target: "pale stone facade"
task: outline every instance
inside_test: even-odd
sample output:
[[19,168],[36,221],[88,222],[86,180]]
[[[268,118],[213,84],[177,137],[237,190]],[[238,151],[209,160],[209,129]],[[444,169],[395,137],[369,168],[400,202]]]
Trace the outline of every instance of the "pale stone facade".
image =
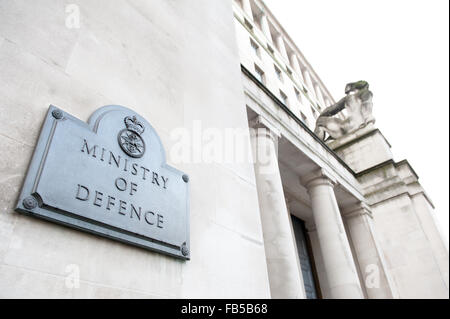
[[[200,119],[205,127],[248,127],[240,79],[239,59],[230,3],[221,0],[181,1],[78,1],[81,16],[79,29],[69,29],[65,27],[67,1],[0,1],[0,30],[1,150],[4,155],[0,161],[1,190],[0,239],[0,297],[124,298],[129,297],[149,298],[216,297],[266,298],[270,296],[253,166],[249,164],[172,164],[191,176],[191,260],[186,262],[19,214],[13,211],[48,105],[53,104],[85,121],[99,106],[117,104],[132,108],[150,121],[160,136],[167,151],[175,141],[170,140],[171,129],[192,126],[193,121]],[[72,264],[79,267],[80,283],[78,289],[68,289],[66,279]]]
[[[267,195],[267,179],[258,176],[259,164],[255,165],[264,236],[266,232],[266,215],[271,214],[271,226],[275,216],[288,215],[295,216],[304,221],[308,234],[316,279],[316,286],[323,298],[448,298],[448,251],[435,223],[432,202],[419,184],[417,176],[407,161],[394,162],[391,146],[374,124],[371,114],[364,114],[369,119],[364,127],[328,142],[321,142],[313,132],[318,116],[336,102],[293,41],[261,0],[236,0],[233,4],[237,37],[243,73],[243,82],[250,127],[255,127],[255,123],[263,123],[277,144],[280,177],[270,174],[270,185],[277,185],[281,179],[282,190],[277,186],[277,202],[286,201],[287,205],[274,206]],[[287,280],[278,274],[292,274],[299,268],[294,262],[278,259],[278,265],[272,265],[277,258],[264,239],[272,297],[282,296],[297,297],[294,289],[280,288],[279,280]],[[285,238],[286,227],[276,227],[279,237]],[[345,112],[335,115],[344,120],[346,116]],[[291,283],[300,281],[291,276]],[[273,228],[270,236],[275,237]],[[376,285],[372,280],[375,273]]]
[[[417,175],[406,161],[394,162],[389,143],[373,125],[327,144],[312,133],[319,112],[336,102],[315,72],[266,6],[260,0],[100,1],[81,0],[74,3],[62,0],[24,1],[0,1],[0,146],[3,155],[0,161],[0,298],[305,298],[311,294],[309,282],[314,281],[315,293],[321,298],[448,298],[448,252],[434,222],[432,202],[419,184]],[[49,104],[55,105],[84,121],[99,107],[105,105],[123,105],[138,112],[152,124],[160,136],[168,154],[167,162],[190,175],[190,237],[191,260],[184,261],[17,213],[14,209]],[[253,149],[253,162],[227,161],[199,161],[177,162],[170,151],[177,142],[172,135],[179,128],[194,130],[198,120],[203,128],[248,130],[254,128],[264,129],[240,139],[243,148]],[[299,231],[290,218],[298,218],[304,225],[305,251],[300,250]],[[257,156],[261,146],[268,163]],[[80,281],[74,286],[70,280],[75,273]],[[78,9],[79,21],[71,20]],[[305,269],[304,257],[310,262]]]

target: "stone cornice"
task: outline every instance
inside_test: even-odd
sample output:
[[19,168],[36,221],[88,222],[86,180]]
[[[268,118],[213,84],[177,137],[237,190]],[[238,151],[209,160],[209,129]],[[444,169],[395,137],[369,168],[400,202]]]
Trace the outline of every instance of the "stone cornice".
[[403,196],[407,196],[405,197],[410,198],[409,193],[407,192],[401,192],[393,196],[387,197],[375,202],[371,203],[370,204],[370,205],[372,208],[376,206],[380,205],[389,200],[397,198],[401,198]]
[[371,173],[379,169],[389,165],[393,165],[395,167],[396,164],[394,160],[390,159],[386,161],[369,168],[364,170],[360,172],[355,174],[355,177],[358,178]]
[[433,208],[435,208],[434,204],[428,195],[418,181],[415,181],[415,182],[408,184],[407,183],[408,191],[411,197],[417,196],[419,195],[423,195],[424,197]]
[[272,92],[251,73],[245,66],[241,64],[241,69],[244,74],[253,82],[265,93],[282,109],[299,125],[328,152],[349,172],[356,178],[356,173],[323,141],[313,132],[309,128],[306,124],[301,121],[296,115],[275,96]]
[[[396,162],[392,160],[388,160],[356,174],[358,179],[368,174],[375,172],[384,167],[391,165],[397,170],[401,166],[406,164],[415,178],[413,182],[408,182],[408,179],[402,178],[397,174],[397,175],[385,180],[381,183],[369,186],[364,189],[364,195],[372,205],[378,204],[385,201],[399,196],[406,193],[409,197],[413,197],[417,195],[422,194],[433,208],[435,207],[433,203],[420,184],[417,175],[407,160]],[[397,190],[389,195],[382,196],[383,192],[394,190]],[[374,197],[378,195],[381,197],[374,202]]]
[[298,56],[298,57],[307,68],[312,77],[316,80],[323,90],[324,92],[334,105],[335,101],[333,97],[326,86],[325,86],[323,82],[314,69],[297,46],[296,44],[285,30],[271,11],[262,0],[259,0],[259,6],[265,13],[270,19],[273,24],[275,24],[275,28],[281,33],[282,33],[286,41],[295,52]]
[[434,210],[435,208],[434,204],[428,196],[425,191],[421,191],[423,192],[418,192],[410,196],[413,197],[414,197],[422,195]]
[[419,177],[408,161],[409,160],[403,159],[405,160],[400,161],[396,163],[395,162],[395,167],[398,167],[403,165],[407,165],[410,170],[414,176],[415,176],[418,181]]

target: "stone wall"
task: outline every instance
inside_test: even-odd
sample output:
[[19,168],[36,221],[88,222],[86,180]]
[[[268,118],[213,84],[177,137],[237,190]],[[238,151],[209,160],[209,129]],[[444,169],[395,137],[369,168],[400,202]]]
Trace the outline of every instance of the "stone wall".
[[[34,1],[0,1],[0,146],[2,153],[0,161],[0,298],[17,297],[69,298],[152,297],[186,298],[207,297],[270,297],[253,167],[249,164],[174,163],[169,150],[175,142],[169,134],[178,127],[191,129],[195,120],[200,120],[203,128],[248,128],[241,82],[240,65],[236,44],[231,2],[219,0],[114,0],[82,0],[76,1],[46,0]],[[85,121],[100,106],[112,104],[124,105],[145,117],[157,130],[166,148],[169,163],[190,175],[191,193],[191,261],[186,262],[20,214],[13,211],[45,114],[50,103]],[[66,28],[66,20],[69,13],[65,12],[69,3],[75,3],[80,8],[80,28]],[[72,290],[65,281],[73,269],[79,269],[80,287]]]
[[[410,198],[407,194],[403,194],[380,203],[372,207],[374,217],[374,223],[379,235],[379,241],[386,257],[387,266],[393,278],[401,299],[418,298],[448,298],[448,288],[441,272],[434,253],[418,219],[413,205]],[[448,268],[448,253],[447,255],[447,270]]]
[[389,144],[378,129],[369,128],[361,130],[330,143],[331,147],[336,150],[343,160],[359,174],[358,178],[373,215],[373,225],[377,235],[377,241],[385,258],[385,264],[394,285],[394,289],[400,298],[448,298],[448,252],[433,219],[433,213],[429,200],[419,182],[417,176],[407,161],[395,162]]

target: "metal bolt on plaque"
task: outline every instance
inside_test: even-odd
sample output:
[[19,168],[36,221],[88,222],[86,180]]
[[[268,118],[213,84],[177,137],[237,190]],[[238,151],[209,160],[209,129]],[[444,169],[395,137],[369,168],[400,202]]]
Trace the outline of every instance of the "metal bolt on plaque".
[[59,119],[58,120],[63,118],[63,116],[64,116],[62,111],[58,109],[56,109],[52,111],[52,114],[55,119]]
[[32,196],[28,196],[30,197],[26,197],[22,202],[23,206],[27,209],[33,210],[34,209],[38,206],[38,201]]

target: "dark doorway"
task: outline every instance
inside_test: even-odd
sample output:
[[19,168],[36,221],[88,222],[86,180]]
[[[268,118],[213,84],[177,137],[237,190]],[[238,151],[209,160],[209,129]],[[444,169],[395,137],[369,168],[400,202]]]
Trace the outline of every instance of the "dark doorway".
[[321,295],[313,258],[311,247],[308,235],[306,230],[305,223],[300,219],[292,215],[291,214],[292,224],[295,236],[298,253],[300,260],[301,267],[303,278],[306,294],[308,299],[321,299]]

